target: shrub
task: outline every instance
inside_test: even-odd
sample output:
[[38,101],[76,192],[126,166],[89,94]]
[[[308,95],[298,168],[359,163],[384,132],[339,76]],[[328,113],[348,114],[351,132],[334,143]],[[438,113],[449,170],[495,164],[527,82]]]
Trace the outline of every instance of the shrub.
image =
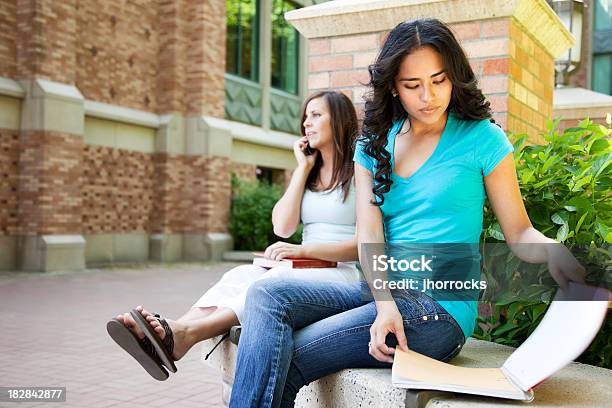
[[[588,271],[590,266],[605,272],[609,283],[610,256],[607,247],[612,241],[612,206],[610,202],[612,179],[609,167],[612,160],[612,151],[609,141],[612,130],[593,123],[587,118],[576,127],[567,129],[560,135],[555,129],[559,122],[549,122],[544,137],[547,143],[542,145],[526,145],[526,136],[519,135],[514,143],[517,174],[524,202],[533,226],[544,234],[561,242],[572,250],[577,246],[586,247],[578,258]],[[539,323],[547,309],[549,302],[522,302],[512,301],[488,305],[490,312],[489,317],[479,317],[474,337],[516,347],[524,341]],[[579,361],[612,369],[612,316],[608,315],[602,328],[588,350],[580,357]],[[497,242],[505,240],[488,203],[485,207],[484,232],[485,242]],[[530,289],[548,299],[552,293],[545,293],[548,286],[536,283],[551,279],[544,265],[535,267],[536,274]],[[525,282],[517,282],[511,264],[497,285],[509,290]],[[487,259],[485,259],[483,272],[487,275]],[[500,279],[497,271],[496,280]]]
[[[230,214],[229,230],[233,237],[235,250],[260,251],[280,239],[274,234],[271,216],[273,207],[282,195],[280,186],[261,181],[250,182],[241,180],[232,175],[232,196]],[[295,234],[285,241],[293,243],[301,243],[301,224]]]

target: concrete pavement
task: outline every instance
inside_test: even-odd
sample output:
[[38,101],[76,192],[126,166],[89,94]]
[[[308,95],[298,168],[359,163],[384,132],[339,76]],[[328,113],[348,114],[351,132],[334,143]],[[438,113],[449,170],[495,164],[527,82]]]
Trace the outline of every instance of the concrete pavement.
[[178,372],[162,383],[154,380],[128,355],[109,338],[105,327],[107,320],[140,304],[149,310],[170,318],[177,318],[226,271],[237,264],[231,263],[182,263],[172,264],[129,265],[90,269],[86,271],[42,274],[13,272],[0,274],[0,352],[2,356],[0,366],[0,386],[66,386],[66,403],[20,403],[0,402],[0,407],[13,406],[20,408],[46,406],[90,408],[159,406],[184,408],[207,407],[221,407],[221,381],[217,371],[200,363],[201,347],[196,346],[177,364]]

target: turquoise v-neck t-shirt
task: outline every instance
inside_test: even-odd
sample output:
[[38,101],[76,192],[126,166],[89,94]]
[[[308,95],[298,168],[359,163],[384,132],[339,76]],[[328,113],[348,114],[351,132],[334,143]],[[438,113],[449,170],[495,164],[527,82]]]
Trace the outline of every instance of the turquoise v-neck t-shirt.
[[[432,154],[411,176],[404,178],[395,174],[394,155],[395,139],[404,124],[403,120],[394,122],[387,136],[386,150],[390,153],[393,172],[391,176],[392,184],[389,192],[384,194],[384,202],[380,207],[383,218],[385,240],[387,244],[429,243],[434,244],[478,244],[483,226],[483,210],[485,195],[484,177],[490,174],[500,161],[514,150],[501,128],[487,120],[463,120],[451,112],[447,117],[447,121],[437,146]],[[439,300],[440,304],[458,323],[467,339],[473,332],[477,315],[477,302],[472,300],[460,301],[449,301]],[[354,161],[374,174],[376,170],[376,160],[365,153],[363,140],[356,145]]]

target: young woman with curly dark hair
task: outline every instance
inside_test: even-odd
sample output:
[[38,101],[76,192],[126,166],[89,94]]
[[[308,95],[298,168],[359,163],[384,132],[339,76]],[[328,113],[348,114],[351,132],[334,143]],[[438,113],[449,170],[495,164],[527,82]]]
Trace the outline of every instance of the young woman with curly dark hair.
[[[374,64],[370,66],[370,93],[366,101],[362,136],[355,153],[357,228],[361,265],[368,278],[372,277],[365,244],[410,244],[477,245],[481,235],[485,194],[489,198],[507,241],[517,256],[530,263],[547,263],[554,278],[563,286],[570,280],[581,281],[584,271],[563,245],[513,245],[523,243],[554,243],[531,226],[521,198],[512,157],[512,146],[501,129],[492,122],[489,104],[477,86],[477,80],[462,49],[449,28],[438,20],[424,19],[400,23],[390,32]],[[369,367],[390,367],[396,346],[405,351],[410,349],[439,360],[453,359],[473,330],[477,313],[475,299],[437,300],[422,291],[380,289],[368,279],[374,299],[362,296],[363,285],[336,283],[329,285],[268,280],[258,282],[249,289],[242,338],[239,347],[235,381],[230,406],[291,407],[301,386],[344,368]],[[479,264],[477,257],[464,271],[469,275]]]

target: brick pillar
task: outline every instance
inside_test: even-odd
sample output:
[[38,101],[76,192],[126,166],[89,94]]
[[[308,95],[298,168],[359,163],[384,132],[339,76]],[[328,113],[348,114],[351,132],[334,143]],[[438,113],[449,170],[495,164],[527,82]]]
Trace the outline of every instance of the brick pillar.
[[475,8],[469,0],[419,2],[405,1],[394,2],[394,7],[381,7],[381,2],[356,5],[347,0],[339,0],[331,4],[308,7],[288,13],[287,18],[309,41],[309,92],[330,88],[339,90],[350,96],[360,112],[363,108],[364,85],[370,79],[366,67],[373,62],[385,35],[399,22],[412,18],[435,16],[449,25],[464,48],[485,95],[491,103],[495,119],[505,130],[518,133],[527,133],[532,141],[539,141],[538,132],[544,131],[546,120],[552,116],[552,96],[554,85],[554,58],[570,46],[574,40],[544,0],[535,0],[529,4],[518,0],[506,1],[491,0],[486,7]]
[[83,97],[74,85],[76,76],[76,1],[17,0],[17,60],[16,73],[26,93],[22,105],[22,117],[19,141],[18,211],[19,223],[18,259],[20,269],[38,271],[84,269],[84,241],[81,229],[81,164],[83,152],[83,134],[84,120]]
[[180,258],[192,260],[220,259],[223,252],[231,247],[231,237],[227,233],[228,211],[231,191],[230,168],[231,135],[227,132],[211,130],[206,118],[224,117],[225,29],[225,2],[193,1],[164,1],[160,5],[160,50],[158,58],[158,113],[162,114],[162,125],[158,131],[155,164],[156,183],[151,246],[152,259],[165,261]]

